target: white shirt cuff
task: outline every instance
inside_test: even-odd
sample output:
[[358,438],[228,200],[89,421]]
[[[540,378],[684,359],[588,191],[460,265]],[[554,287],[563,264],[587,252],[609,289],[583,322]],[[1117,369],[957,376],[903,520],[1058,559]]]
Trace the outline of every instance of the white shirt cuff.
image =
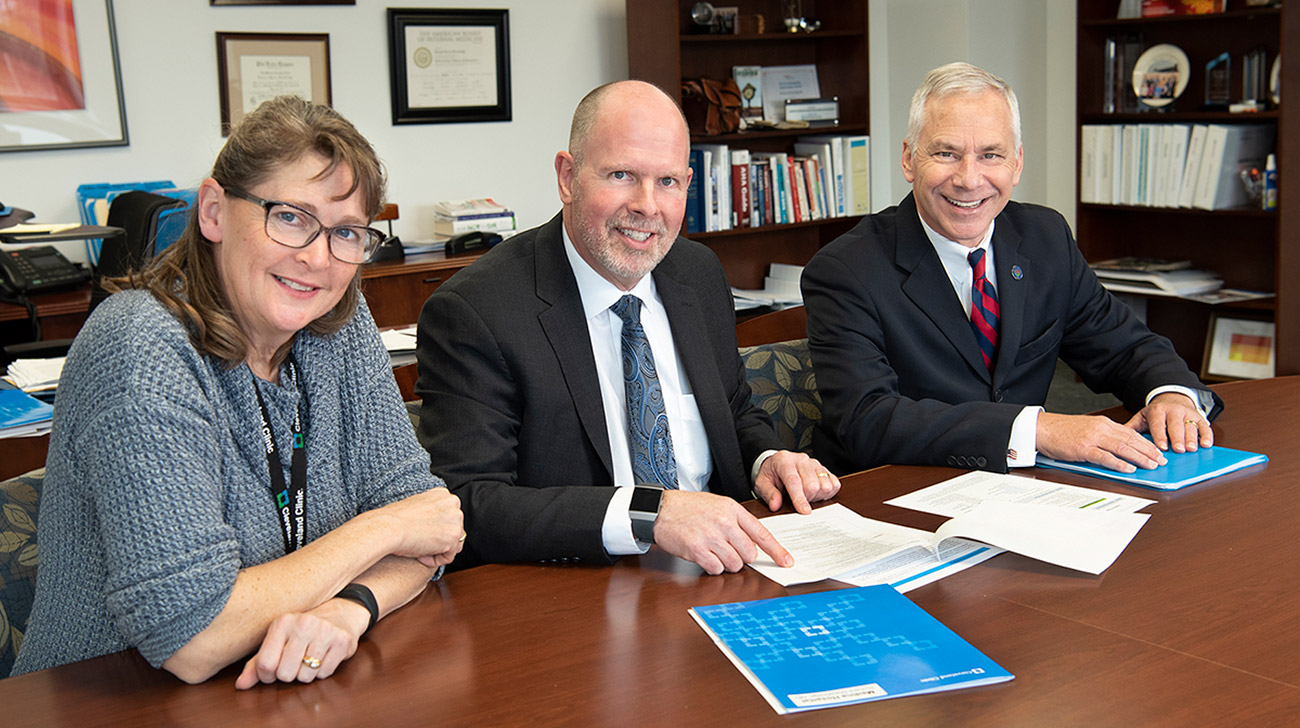
[[751,486],[756,483],[757,477],[762,465],[766,459],[778,452],[777,450],[767,450],[762,452],[755,461],[751,469]]
[[1145,404],[1150,404],[1151,400],[1160,394],[1171,392],[1182,394],[1190,399],[1201,416],[1208,418],[1208,412],[1202,404],[1201,399],[1196,390],[1177,385],[1165,385],[1153,389],[1146,397]]
[[615,488],[615,493],[609,502],[602,526],[602,540],[607,553],[613,556],[640,554],[647,552],[650,545],[639,542],[633,536],[629,512],[633,489],[630,485]]
[[1036,455],[1036,430],[1038,415],[1044,411],[1042,407],[1036,406],[1026,406],[1017,416],[1013,422],[1007,450],[1007,464],[1008,468],[1029,467],[1035,465]]

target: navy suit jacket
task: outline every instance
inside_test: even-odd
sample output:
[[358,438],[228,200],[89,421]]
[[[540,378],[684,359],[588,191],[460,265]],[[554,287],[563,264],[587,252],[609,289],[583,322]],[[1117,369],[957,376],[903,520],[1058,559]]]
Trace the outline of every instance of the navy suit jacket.
[[1125,305],[1106,291],[1083,259],[1063,217],[1048,208],[1011,202],[996,219],[992,241],[1000,310],[999,345],[992,374],[984,364],[967,317],[938,256],[923,229],[911,194],[900,205],[869,216],[812,258],[802,277],[811,353],[825,413],[813,442],[818,459],[833,469],[851,471],[886,463],[959,466],[1004,472],[1012,422],[1025,405],[1043,404],[1058,357],[1066,361],[1094,391],[1114,393],[1131,412],[1143,408],[1147,394],[1158,385],[1179,385],[1198,390],[1212,417],[1223,407],[1176,354],[1168,340],[1151,332]]
[[[439,288],[425,303],[419,322],[417,351],[419,375],[415,391],[423,400],[418,435],[431,456],[432,468],[461,500],[468,535],[465,547],[453,565],[456,569],[487,562],[557,560],[610,563],[601,536],[603,517],[614,492],[611,454],[592,347],[577,284],[563,248],[560,215],[548,223],[503,242]],[[674,340],[704,423],[714,468],[709,490],[741,500],[750,499],[749,467],[764,450],[782,448],[766,413],[750,404],[750,391],[736,347],[734,310],[728,284],[716,256],[703,245],[679,237],[652,275],[668,316]]]

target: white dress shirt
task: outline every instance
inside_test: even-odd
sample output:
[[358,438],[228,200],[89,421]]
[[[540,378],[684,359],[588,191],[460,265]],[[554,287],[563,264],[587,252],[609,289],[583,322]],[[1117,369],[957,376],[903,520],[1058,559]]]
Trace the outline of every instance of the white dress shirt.
[[[975,249],[985,249],[985,275],[995,290],[999,290],[993,250],[991,243],[995,222],[991,224],[978,246],[971,248],[943,237],[918,216],[925,232],[940,259],[968,319],[971,314],[971,296],[974,273],[967,256]],[[1029,467],[1035,465],[1036,453],[1036,427],[1039,414],[1045,410],[1040,406],[1025,406],[1013,422],[1007,449],[1007,467]],[[1148,403],[1156,396],[1166,392],[1177,392],[1188,397],[1203,417],[1208,415],[1196,392],[1188,388],[1176,385],[1166,385],[1153,389],[1144,400]]]
[[622,370],[622,320],[609,308],[625,295],[633,295],[641,300],[640,320],[652,350],[664,401],[677,472],[679,490],[704,491],[712,474],[712,461],[704,425],[674,342],[667,315],[651,275],[647,275],[630,291],[622,291],[597,273],[578,253],[567,233],[563,231],[565,251],[577,282],[593,350],[613,464],[614,484],[618,488],[607,509],[602,528],[603,544],[610,555],[643,553],[649,547],[633,538],[629,510],[634,481],[628,438],[626,400]]

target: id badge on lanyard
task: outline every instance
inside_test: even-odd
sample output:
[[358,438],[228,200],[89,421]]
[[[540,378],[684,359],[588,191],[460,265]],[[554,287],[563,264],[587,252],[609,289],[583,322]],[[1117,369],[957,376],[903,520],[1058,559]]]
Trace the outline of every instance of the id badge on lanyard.
[[[290,553],[303,546],[305,537],[306,495],[306,449],[301,417],[302,403],[300,398],[293,422],[293,440],[290,469],[290,482],[286,485],[279,451],[270,423],[269,413],[258,388],[254,382],[254,389],[260,409],[262,435],[268,464],[272,497],[283,533],[286,553]],[[292,359],[287,364],[296,389],[297,383],[296,365]]]

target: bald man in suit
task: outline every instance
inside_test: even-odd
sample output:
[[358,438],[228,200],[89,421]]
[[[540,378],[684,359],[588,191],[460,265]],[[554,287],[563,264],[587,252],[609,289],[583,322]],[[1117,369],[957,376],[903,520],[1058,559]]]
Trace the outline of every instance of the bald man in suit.
[[417,393],[423,398],[419,435],[437,472],[461,499],[469,537],[454,566],[513,561],[608,563],[619,555],[641,553],[652,543],[713,573],[738,570],[765,551],[779,564],[791,564],[791,556],[739,502],[755,495],[774,510],[787,500],[799,511],[838,492],[839,480],[811,457],[782,450],[765,412],[753,406],[737,350],[730,290],[717,258],[706,247],[678,236],[690,177],[688,129],[675,102],[650,84],[632,81],[607,85],[590,93],[575,112],[569,147],[554,160],[563,211],[549,223],[509,239],[440,287],[425,304],[419,324]]

